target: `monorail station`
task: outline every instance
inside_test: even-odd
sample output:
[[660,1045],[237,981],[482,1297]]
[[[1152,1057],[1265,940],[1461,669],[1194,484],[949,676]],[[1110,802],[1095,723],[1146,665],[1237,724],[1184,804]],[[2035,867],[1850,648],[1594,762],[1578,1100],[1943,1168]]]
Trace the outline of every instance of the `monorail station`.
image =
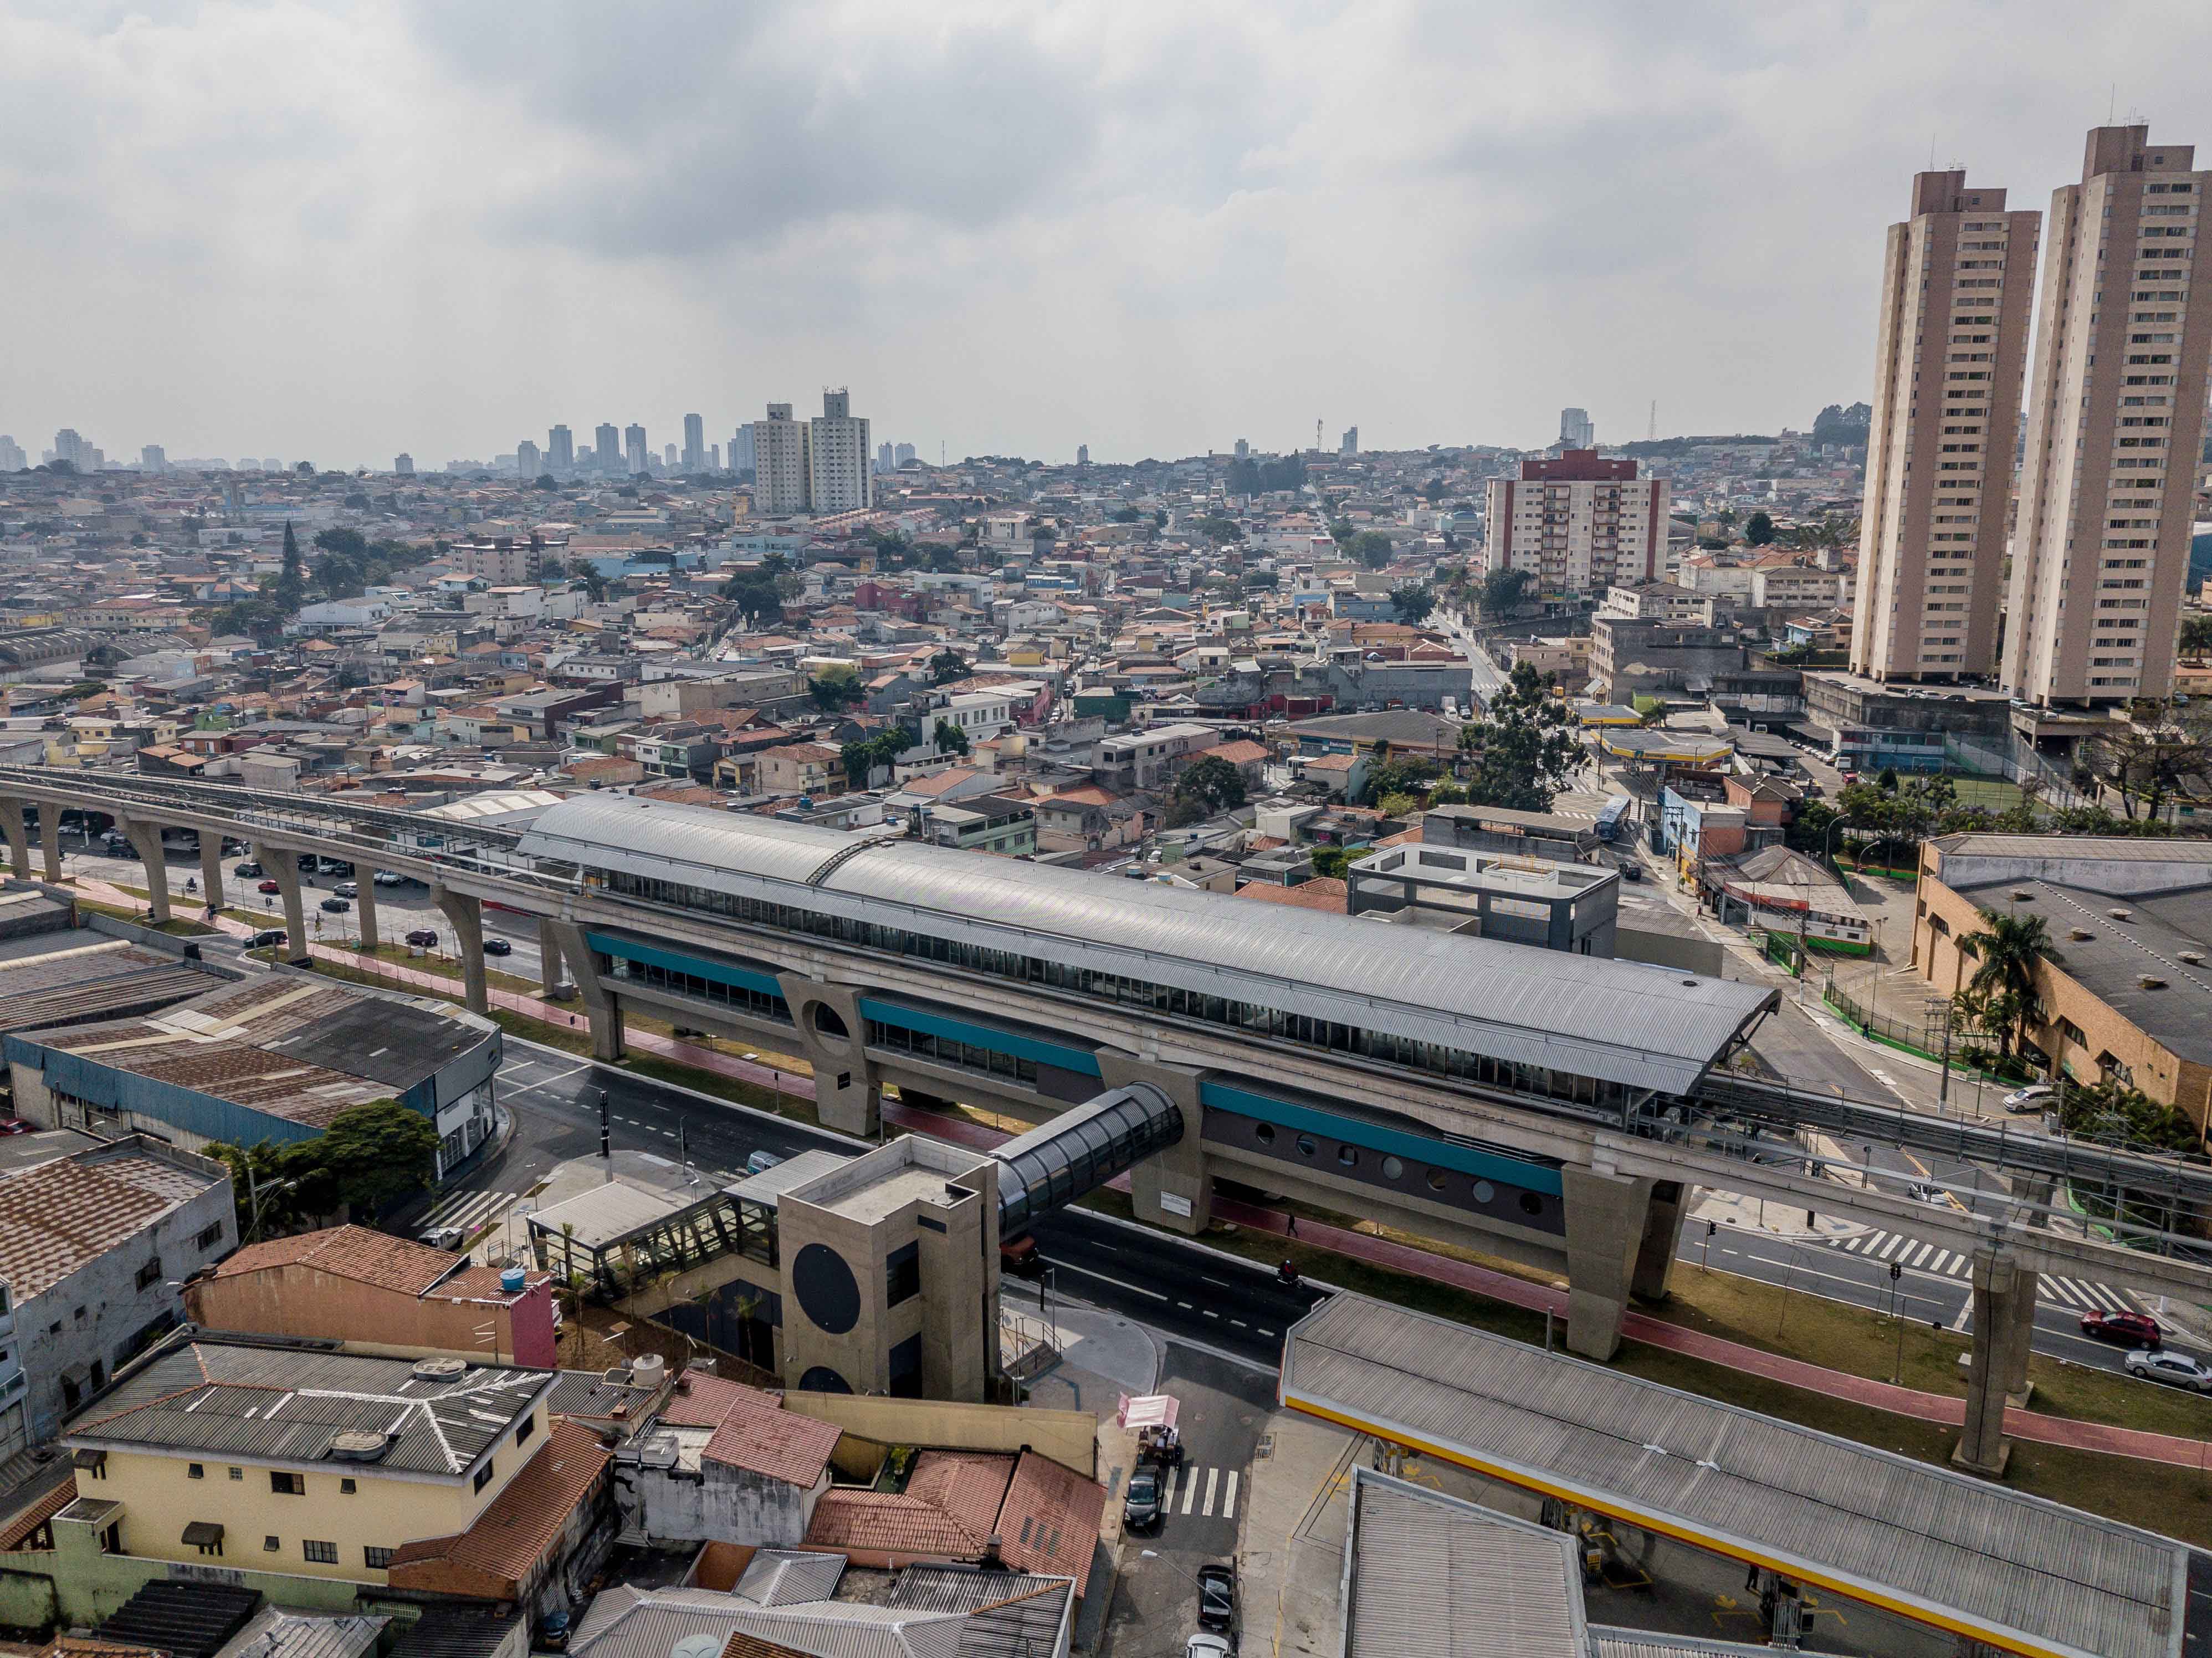
[[[1972,1478],[1356,1295],[1337,1294],[1289,1331],[1278,1397],[1285,1406],[1467,1474],[1473,1502],[1358,1471],[1346,1526],[1341,1613],[1346,1658],[1465,1658],[1504,1651],[1555,1658],[1729,1658],[1774,1646],[1880,1655],[2012,1653],[2028,1658],[2179,1658],[2202,1651],[2212,1621],[2212,1562],[2182,1543]],[[1671,1632],[1607,1626],[1589,1600],[1622,1579],[1726,1585],[1733,1593],[1725,1626],[1709,1595]],[[1667,1596],[1631,1594],[1606,1601],[1642,1625]]]
[[[1234,899],[703,808],[601,795],[569,799],[542,814],[515,847],[537,869],[579,879],[578,919],[548,920],[544,939],[577,981],[602,1058],[619,1054],[626,1008],[796,1051],[812,1060],[824,1125],[873,1137],[882,1090],[970,1102],[1038,1123],[1114,1089],[1146,1083],[1178,1108],[1184,1131],[1132,1171],[1139,1218],[1193,1234],[1209,1224],[1212,1177],[1222,1175],[1566,1274],[1574,1286],[1570,1337],[1577,1351],[1609,1357],[1628,1295],[1663,1296],[1686,1190],[1681,1182],[1611,1172],[1588,1151],[1590,1133],[1692,1092],[1775,1003],[1774,992],[1718,978]],[[652,927],[586,919],[604,897],[653,913]]]

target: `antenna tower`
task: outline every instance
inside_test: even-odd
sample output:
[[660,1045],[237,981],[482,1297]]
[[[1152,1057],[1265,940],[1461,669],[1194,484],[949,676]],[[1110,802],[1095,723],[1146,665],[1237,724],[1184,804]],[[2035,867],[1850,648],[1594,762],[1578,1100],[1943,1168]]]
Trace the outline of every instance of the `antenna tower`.
[[1316,426],[1315,451],[1317,454],[1322,447],[1323,430],[1323,421],[1317,416]]
[[1650,402],[1647,436],[1647,440],[1656,440],[1656,398]]

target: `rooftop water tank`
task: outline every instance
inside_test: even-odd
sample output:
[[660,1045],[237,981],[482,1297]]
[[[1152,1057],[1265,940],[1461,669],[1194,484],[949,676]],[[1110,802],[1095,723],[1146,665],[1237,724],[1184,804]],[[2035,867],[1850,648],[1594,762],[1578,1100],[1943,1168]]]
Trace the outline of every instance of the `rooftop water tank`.
[[636,1388],[649,1389],[657,1388],[663,1379],[665,1370],[665,1360],[660,1354],[649,1353],[635,1357],[630,1364],[630,1383]]
[[526,1270],[520,1266],[507,1266],[501,1271],[500,1281],[501,1291],[507,1294],[520,1293],[526,1287]]

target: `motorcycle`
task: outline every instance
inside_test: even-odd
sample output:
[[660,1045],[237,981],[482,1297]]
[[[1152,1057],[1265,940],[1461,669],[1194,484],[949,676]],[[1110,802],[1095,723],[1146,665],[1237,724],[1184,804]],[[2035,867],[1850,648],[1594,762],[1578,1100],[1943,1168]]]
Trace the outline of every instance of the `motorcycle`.
[[1300,1276],[1291,1261],[1286,1259],[1279,1265],[1276,1275],[1279,1283],[1287,1288],[1297,1288],[1300,1283]]

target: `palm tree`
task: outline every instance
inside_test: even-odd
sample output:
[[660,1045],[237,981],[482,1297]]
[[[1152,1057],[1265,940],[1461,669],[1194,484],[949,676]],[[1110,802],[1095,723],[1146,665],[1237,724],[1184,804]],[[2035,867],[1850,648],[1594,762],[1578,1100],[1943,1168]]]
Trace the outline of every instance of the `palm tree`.
[[1987,1006],[2011,1015],[2000,1024],[2000,1042],[2009,1051],[2011,1038],[2024,1045],[2027,1026],[2041,1020],[2043,1012],[2036,981],[2038,962],[2057,963],[2063,958],[2051,947],[2047,921],[2043,916],[1991,913],[1984,929],[1958,939],[1960,952],[1980,963],[1966,988]]

